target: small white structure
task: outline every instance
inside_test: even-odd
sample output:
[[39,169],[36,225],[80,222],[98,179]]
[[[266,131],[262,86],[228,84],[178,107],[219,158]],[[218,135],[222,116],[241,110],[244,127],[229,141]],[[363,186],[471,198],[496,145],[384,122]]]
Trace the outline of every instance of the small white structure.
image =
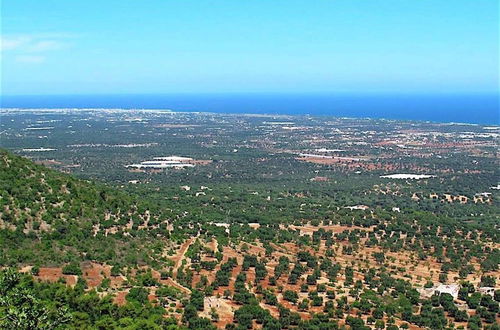
[[50,130],[54,128],[55,127],[29,127],[25,128],[25,130]]
[[440,294],[447,293],[453,296],[454,299],[457,299],[460,287],[458,284],[449,284],[451,285],[440,284],[440,285],[434,288],[434,293],[438,293]]
[[495,289],[494,287],[480,287],[479,289],[478,287],[478,292],[479,292],[484,295],[489,295],[493,297],[494,297]]
[[350,206],[344,207],[345,209],[356,210],[365,210],[369,209],[369,206],[363,205],[356,205],[354,206]]
[[320,148],[315,150],[317,152],[325,153],[332,152],[344,152],[347,150],[339,149],[330,149],[324,148]]
[[230,232],[230,228],[229,230],[230,224],[226,223],[211,223],[214,225],[218,227],[224,227],[225,229],[225,231],[228,235]]
[[44,152],[51,151],[55,151],[58,149],[50,148],[46,148],[40,147],[42,148],[26,148],[21,150],[24,152]]
[[382,178],[399,179],[423,179],[436,177],[433,175],[414,174],[392,174],[390,175],[379,176]]
[[458,298],[458,294],[460,287],[458,284],[449,284],[451,285],[440,284],[440,285],[430,288],[418,288],[417,290],[421,295],[424,298],[429,298],[436,294],[440,294],[445,293],[452,295],[453,298],[456,299]]

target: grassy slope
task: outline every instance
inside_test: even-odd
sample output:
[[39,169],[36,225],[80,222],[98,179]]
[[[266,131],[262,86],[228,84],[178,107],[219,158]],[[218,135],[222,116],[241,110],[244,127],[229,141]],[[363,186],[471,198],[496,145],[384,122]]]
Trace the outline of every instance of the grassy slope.
[[[150,256],[153,249],[160,249],[159,243],[145,246],[145,238],[162,236],[165,231],[154,229],[136,230],[149,218],[150,225],[160,222],[162,218],[153,206],[124,193],[105,186],[77,179],[36,164],[26,159],[12,154],[4,150],[0,151],[0,265],[27,264],[59,264],[71,261],[93,260],[131,264],[138,262],[152,262]],[[108,235],[104,235],[107,227]],[[148,216],[150,210],[152,215]]]

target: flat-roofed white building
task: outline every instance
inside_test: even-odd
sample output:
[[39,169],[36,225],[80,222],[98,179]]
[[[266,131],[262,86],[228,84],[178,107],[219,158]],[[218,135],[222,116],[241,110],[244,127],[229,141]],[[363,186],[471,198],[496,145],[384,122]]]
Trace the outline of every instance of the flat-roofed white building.
[[179,164],[179,162],[178,161],[166,160],[155,160],[153,161],[145,161],[141,162],[141,164],[146,165],[150,165],[167,164]]
[[188,162],[193,160],[194,159],[189,157],[175,156],[169,156],[167,157],[156,157],[152,159],[156,160],[167,161],[184,162]]
[[154,160],[150,160],[144,161],[138,164],[133,164],[125,166],[128,168],[145,169],[154,169],[177,168],[185,168],[194,167],[195,165],[189,162],[193,161],[193,158],[188,157],[172,156],[166,157],[155,157]]
[[139,164],[133,164],[125,166],[128,168],[147,169],[147,168],[154,169],[176,168],[183,168],[194,167],[194,165],[192,164],[180,163],[175,162],[171,163],[159,162],[149,161],[147,162],[143,162]]

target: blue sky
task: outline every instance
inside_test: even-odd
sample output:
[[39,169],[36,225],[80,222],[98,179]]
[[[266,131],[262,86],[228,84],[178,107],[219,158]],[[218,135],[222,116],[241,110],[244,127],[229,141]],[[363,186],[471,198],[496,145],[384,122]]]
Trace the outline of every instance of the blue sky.
[[254,92],[304,93],[315,92],[386,93],[490,93],[498,90],[498,37],[498,0],[302,0],[213,0],[153,0],[137,1],[91,0],[79,1],[57,0],[3,0],[1,9],[2,69],[1,90],[3,95],[26,94],[158,93],[201,93]]

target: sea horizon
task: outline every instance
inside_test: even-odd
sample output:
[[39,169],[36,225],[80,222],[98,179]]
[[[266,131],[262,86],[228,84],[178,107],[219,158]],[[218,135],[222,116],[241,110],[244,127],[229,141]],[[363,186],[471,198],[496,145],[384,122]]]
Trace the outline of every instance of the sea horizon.
[[86,108],[142,109],[163,109],[175,112],[201,112],[239,114],[285,115],[301,115],[404,120],[427,121],[445,123],[458,123],[496,125],[500,124],[499,103],[498,93],[470,94],[374,94],[370,93],[362,94],[346,93],[340,94],[322,93],[187,93],[179,94],[95,94],[39,95],[1,95],[0,108],[52,109],[65,108],[82,109]]

